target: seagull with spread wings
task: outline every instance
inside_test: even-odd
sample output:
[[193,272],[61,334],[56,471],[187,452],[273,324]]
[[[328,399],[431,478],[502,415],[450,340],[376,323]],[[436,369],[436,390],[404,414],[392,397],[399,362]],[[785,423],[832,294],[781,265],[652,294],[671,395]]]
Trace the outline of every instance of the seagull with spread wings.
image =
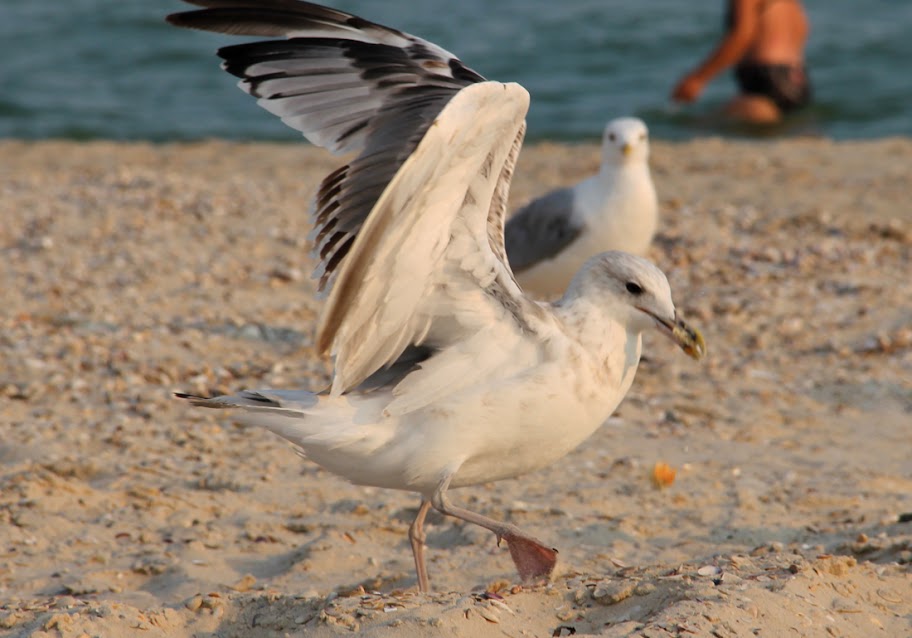
[[430,508],[484,527],[506,543],[523,580],[550,576],[557,552],[519,528],[459,507],[450,500],[449,489],[519,476],[555,462],[581,443],[610,416],[632,383],[640,356],[642,331],[658,328],[696,359],[704,354],[702,337],[677,317],[666,276],[647,260],[615,251],[589,260],[557,303],[540,303],[524,296],[510,270],[504,248],[504,218],[509,184],[524,133],[529,94],[519,85],[486,81],[451,54],[430,42],[340,11],[296,0],[191,0],[204,9],[169,15],[171,24],[225,33],[284,38],[220,48],[224,69],[242,78],[239,86],[317,145],[358,156],[323,180],[315,201],[314,224],[320,286],[330,290],[317,330],[317,345],[336,356],[331,387],[321,392],[294,390],[256,390],[212,398],[186,397],[201,406],[241,409],[241,421],[267,428],[294,443],[307,458],[354,483],[417,492],[423,499],[409,533],[420,590],[428,591],[423,522]]

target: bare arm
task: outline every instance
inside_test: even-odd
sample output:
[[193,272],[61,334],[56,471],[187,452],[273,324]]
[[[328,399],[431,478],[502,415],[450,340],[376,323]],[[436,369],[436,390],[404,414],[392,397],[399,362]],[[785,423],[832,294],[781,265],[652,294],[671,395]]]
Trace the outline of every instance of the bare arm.
[[720,72],[740,61],[748,49],[754,37],[758,24],[758,12],[760,0],[732,0],[731,5],[733,24],[716,47],[701,64],[683,78],[675,88],[672,94],[672,99],[689,102],[695,100],[708,82]]

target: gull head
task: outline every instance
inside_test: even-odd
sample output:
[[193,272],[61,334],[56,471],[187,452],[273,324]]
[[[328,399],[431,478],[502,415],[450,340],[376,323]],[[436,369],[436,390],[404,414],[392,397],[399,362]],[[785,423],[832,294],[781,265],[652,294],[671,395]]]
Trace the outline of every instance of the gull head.
[[700,332],[691,327],[678,316],[673,302],[669,284],[663,272],[649,261],[637,256],[619,251],[609,251],[592,257],[577,274],[563,300],[586,297],[590,302],[605,308],[631,332],[639,334],[653,327],[679,345],[685,353],[695,359],[701,359],[706,353],[705,342]]
[[625,117],[612,120],[604,128],[602,151],[602,162],[606,165],[621,165],[629,163],[642,163],[648,161],[649,151],[649,140],[648,129],[645,123],[637,118]]

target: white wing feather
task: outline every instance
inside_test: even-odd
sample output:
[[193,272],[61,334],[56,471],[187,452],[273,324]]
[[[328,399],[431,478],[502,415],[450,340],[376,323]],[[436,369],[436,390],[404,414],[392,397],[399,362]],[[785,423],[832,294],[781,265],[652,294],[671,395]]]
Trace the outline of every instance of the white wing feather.
[[[514,141],[522,133],[529,100],[528,92],[519,85],[484,82],[464,88],[448,103],[381,196],[361,228],[326,303],[318,332],[318,344],[331,343],[336,359],[332,393],[339,394],[351,388],[377,369],[395,360],[408,344],[418,342],[431,329],[436,338],[448,338],[438,326],[456,327],[469,331],[490,323],[492,313],[503,316],[508,310],[485,289],[499,281],[512,304],[527,305],[502,258],[502,239],[496,255],[489,238],[489,219],[492,203],[499,204],[505,165],[513,159]],[[461,308],[460,316],[441,317],[441,308]]]

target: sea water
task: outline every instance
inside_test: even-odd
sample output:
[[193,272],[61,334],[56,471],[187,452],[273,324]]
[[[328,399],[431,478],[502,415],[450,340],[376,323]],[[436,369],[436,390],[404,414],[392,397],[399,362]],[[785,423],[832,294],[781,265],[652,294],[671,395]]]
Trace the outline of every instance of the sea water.
[[[465,63],[489,79],[520,82],[532,93],[528,140],[597,140],[607,119],[632,114],[647,121],[655,138],[681,139],[705,135],[744,135],[751,131],[724,128],[713,114],[735,90],[730,72],[715,79],[697,104],[677,109],[669,105],[668,95],[678,79],[708,53],[722,32],[722,0],[334,0],[333,6],[429,39],[459,56]],[[254,100],[235,87],[235,78],[219,70],[215,49],[242,39],[174,28],[163,21],[167,13],[193,8],[176,0],[0,0],[0,137],[19,138],[121,139],[165,141],[216,137],[244,140],[297,140],[299,135],[254,105]],[[912,134],[912,0],[807,0],[812,29],[807,61],[816,94],[815,105],[774,133],[819,135],[840,139]]]

